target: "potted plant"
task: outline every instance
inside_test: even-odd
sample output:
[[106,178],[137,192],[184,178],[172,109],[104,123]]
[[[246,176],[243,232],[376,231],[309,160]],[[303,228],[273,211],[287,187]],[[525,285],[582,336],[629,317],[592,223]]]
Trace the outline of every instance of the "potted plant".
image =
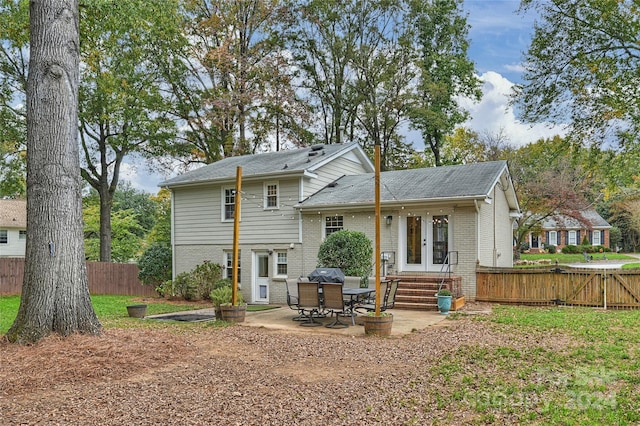
[[126,307],[129,316],[135,318],[144,318],[146,315],[147,305],[145,304],[140,304],[138,305],[130,305]]
[[374,335],[383,337],[387,337],[391,335],[392,326],[393,322],[393,314],[389,312],[380,312],[377,316],[374,311],[372,311],[367,313],[363,319],[365,334],[370,335]]
[[448,314],[451,308],[452,300],[452,292],[447,289],[440,289],[436,294],[438,308],[441,314],[445,315]]
[[244,322],[246,312],[247,304],[241,302],[242,298],[238,292],[238,303],[234,305],[231,302],[222,304],[220,306],[222,316],[222,320],[229,322]]
[[242,294],[238,292],[236,305],[232,305],[232,289],[230,285],[224,285],[219,287],[218,287],[211,291],[210,296],[215,308],[216,316],[216,320],[223,320],[233,322],[240,322],[244,321],[244,315],[246,311],[246,305],[243,301]]

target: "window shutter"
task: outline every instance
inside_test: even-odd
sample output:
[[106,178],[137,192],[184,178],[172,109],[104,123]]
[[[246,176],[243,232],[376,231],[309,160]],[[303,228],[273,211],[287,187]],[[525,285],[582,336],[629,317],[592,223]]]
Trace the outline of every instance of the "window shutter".
[[547,244],[551,244],[551,242],[549,240],[549,231],[546,231],[545,234],[545,243]]
[[576,233],[576,245],[580,245],[581,243],[581,241],[580,230],[577,230]]
[[593,234],[591,230],[589,230],[588,233],[588,238],[591,245],[593,242]]

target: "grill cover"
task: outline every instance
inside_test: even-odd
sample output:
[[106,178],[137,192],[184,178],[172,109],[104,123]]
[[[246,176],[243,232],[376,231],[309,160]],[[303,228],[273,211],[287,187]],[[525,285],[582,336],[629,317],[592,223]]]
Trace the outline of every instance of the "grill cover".
[[340,268],[317,268],[308,275],[308,279],[315,282],[322,283],[344,283],[345,276]]

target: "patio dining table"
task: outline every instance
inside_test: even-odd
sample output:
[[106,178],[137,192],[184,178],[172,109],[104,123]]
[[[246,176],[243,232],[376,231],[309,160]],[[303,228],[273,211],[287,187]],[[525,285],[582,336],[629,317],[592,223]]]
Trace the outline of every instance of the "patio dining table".
[[369,295],[373,292],[375,292],[375,288],[347,288],[343,287],[342,292],[345,297],[348,296],[348,300],[345,301],[347,309],[350,314],[352,321],[352,325],[355,325],[355,319],[356,313],[355,308],[357,303],[364,298]]

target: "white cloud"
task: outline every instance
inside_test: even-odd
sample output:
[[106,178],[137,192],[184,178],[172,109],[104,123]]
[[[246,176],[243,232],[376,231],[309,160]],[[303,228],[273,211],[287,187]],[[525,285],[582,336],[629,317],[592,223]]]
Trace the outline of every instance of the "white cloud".
[[531,124],[524,123],[517,118],[514,108],[509,104],[513,83],[496,72],[488,71],[478,77],[483,81],[483,98],[478,104],[466,99],[461,101],[461,106],[470,112],[471,118],[464,125],[481,134],[490,134],[494,135],[501,131],[510,141],[513,146],[521,146],[542,138],[550,138],[556,135],[566,135],[566,128],[545,123]]
[[140,167],[133,163],[123,162],[120,169],[120,180],[130,182],[133,188],[137,190],[156,195],[160,189],[157,184],[166,179],[166,177],[159,173],[149,170],[145,167]]

